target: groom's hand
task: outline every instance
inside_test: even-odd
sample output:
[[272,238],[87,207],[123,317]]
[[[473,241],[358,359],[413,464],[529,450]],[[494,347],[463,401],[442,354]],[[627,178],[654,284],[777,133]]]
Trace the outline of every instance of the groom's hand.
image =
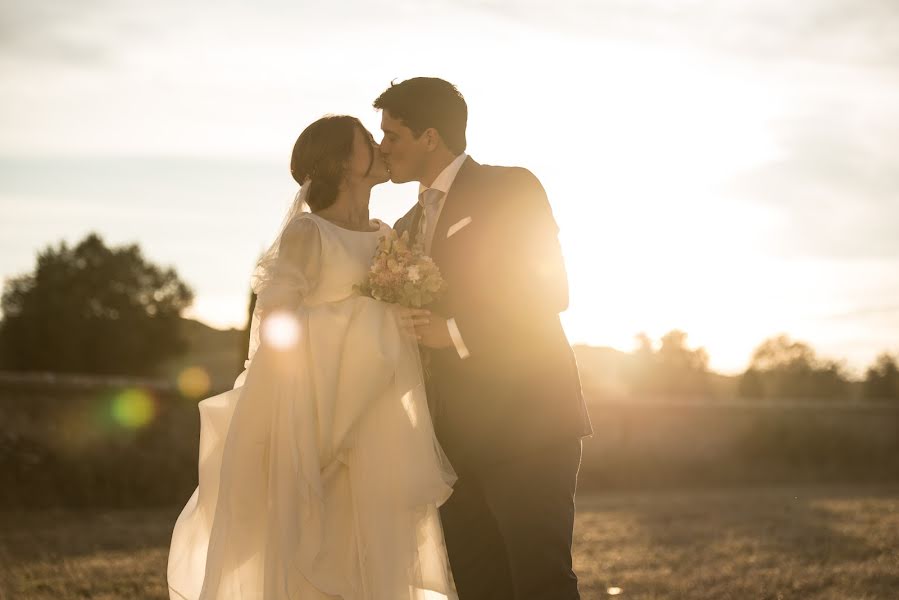
[[446,348],[452,346],[453,342],[449,332],[446,318],[431,313],[424,309],[422,317],[423,322],[415,325],[415,333],[420,345],[434,349]]
[[430,315],[429,311],[422,309],[418,309],[395,306],[399,323],[405,332],[413,336],[417,336],[416,327],[427,325],[430,321]]
[[415,328],[421,325],[427,325],[431,319],[431,312],[420,308],[408,308],[396,305],[394,308],[396,312],[400,325],[405,331],[411,335],[415,335]]

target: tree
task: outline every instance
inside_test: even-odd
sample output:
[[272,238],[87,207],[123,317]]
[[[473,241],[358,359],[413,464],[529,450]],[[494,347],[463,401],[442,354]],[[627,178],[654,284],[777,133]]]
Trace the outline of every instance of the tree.
[[57,247],[48,247],[39,253],[35,272],[11,279],[5,283],[0,305],[4,318],[0,325],[0,363],[5,369],[36,371],[74,372],[94,374],[150,374],[162,359],[182,352],[186,346],[177,333],[181,312],[193,299],[192,291],[179,278],[173,269],[163,269],[146,261],[137,245],[108,248],[98,235],[92,233],[71,249],[64,241]]
[[882,353],[876,359],[874,364],[867,370],[863,388],[863,397],[873,399],[899,399],[899,368],[896,357],[888,353]]
[[638,347],[633,354],[632,365],[629,375],[632,392],[640,394],[669,395],[702,395],[708,392],[708,355],[704,348],[690,349],[687,345],[687,334],[679,330],[673,330],[661,337],[659,349],[655,351],[649,337],[642,333],[637,336]]
[[845,397],[848,389],[848,381],[841,364],[834,361],[819,359],[813,349],[804,342],[791,340],[787,335],[782,334],[766,340],[754,351],[749,368],[743,375],[738,386],[738,393],[744,397],[777,398],[832,398]]

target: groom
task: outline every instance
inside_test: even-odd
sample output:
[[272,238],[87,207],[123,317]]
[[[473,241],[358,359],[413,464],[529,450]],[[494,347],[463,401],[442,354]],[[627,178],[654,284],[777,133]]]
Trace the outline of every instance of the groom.
[[581,438],[593,434],[579,384],[576,361],[558,318],[568,303],[567,277],[557,236],[558,229],[539,179],[523,168],[480,165],[466,154],[467,103],[453,84],[437,78],[414,78],[390,86],[373,103],[382,113],[383,151],[394,183],[420,182],[419,201],[394,226],[423,242],[448,284],[447,294],[427,311],[410,311],[410,322],[430,356],[428,392],[438,439],[459,476],[452,497],[440,508],[449,557],[461,600],[567,600],[579,598],[571,557],[575,486],[581,453]]

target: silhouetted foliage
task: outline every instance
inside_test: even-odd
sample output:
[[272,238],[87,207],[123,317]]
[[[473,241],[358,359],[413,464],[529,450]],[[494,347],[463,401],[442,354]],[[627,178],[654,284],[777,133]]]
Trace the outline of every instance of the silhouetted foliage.
[[807,343],[791,340],[787,335],[780,335],[766,340],[754,351],[750,366],[741,378],[738,388],[739,395],[743,397],[764,398],[845,398],[848,392],[848,381],[841,364],[835,361],[819,359],[812,348]]
[[895,356],[888,353],[882,353],[876,359],[874,364],[867,370],[863,388],[863,397],[873,399],[899,399],[899,367]]
[[163,269],[146,261],[137,245],[108,248],[97,234],[91,234],[72,248],[63,242],[57,247],[49,247],[39,253],[35,272],[7,280],[2,297],[3,320],[0,324],[0,364],[7,370],[74,372],[93,374],[150,374],[161,359],[181,353],[185,346],[178,334],[179,314],[193,299],[192,291],[179,278],[173,269]]
[[652,342],[643,332],[637,336],[638,348],[634,351],[632,365],[627,374],[632,394],[668,396],[701,395],[707,394],[708,354],[703,348],[691,349],[686,346],[687,334],[678,330],[672,330],[661,338],[659,349],[654,349]]

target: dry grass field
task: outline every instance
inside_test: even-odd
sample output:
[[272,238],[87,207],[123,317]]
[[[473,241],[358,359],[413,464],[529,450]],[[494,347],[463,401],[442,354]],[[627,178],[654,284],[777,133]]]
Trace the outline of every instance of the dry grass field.
[[[649,492],[584,495],[579,498],[574,555],[584,598],[683,599],[719,600],[766,599],[866,600],[899,598],[899,487],[774,488]],[[179,508],[165,509],[97,511],[45,510],[0,512],[0,600],[167,599],[164,578],[168,538]]]
[[609,588],[621,588],[621,598],[729,600],[758,599],[870,600],[899,598],[899,492],[897,488],[773,488],[587,496],[580,500],[575,545],[575,564],[582,581],[582,598],[606,598]]

